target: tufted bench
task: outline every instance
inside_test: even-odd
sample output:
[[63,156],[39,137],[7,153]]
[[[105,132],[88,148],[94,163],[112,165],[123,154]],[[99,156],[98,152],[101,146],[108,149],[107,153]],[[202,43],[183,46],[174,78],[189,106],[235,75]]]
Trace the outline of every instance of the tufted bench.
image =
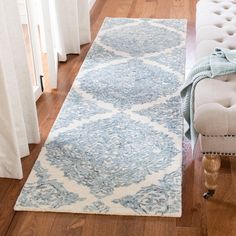
[[[205,199],[213,195],[215,191],[217,182],[218,171],[220,167],[220,157],[223,155],[236,155],[236,73],[224,76],[219,76],[215,79],[204,79],[198,83],[195,90],[194,111],[194,126],[199,134],[201,150],[204,155],[203,158],[203,166],[206,180],[205,185],[208,190],[204,195]],[[196,27],[196,34],[197,48],[196,50],[197,60],[212,53],[215,47],[225,47],[231,49],[236,49],[236,0],[200,0],[197,4]]]

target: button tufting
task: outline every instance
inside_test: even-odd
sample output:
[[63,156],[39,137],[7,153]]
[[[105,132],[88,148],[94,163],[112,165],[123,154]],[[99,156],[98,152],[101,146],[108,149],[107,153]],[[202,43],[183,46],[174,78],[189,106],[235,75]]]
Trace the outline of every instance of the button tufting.
[[224,19],[228,20],[226,21],[231,21],[232,19],[233,18],[228,17]]
[[230,108],[231,106],[230,101],[225,101],[225,103],[223,102],[224,103],[217,102],[218,104],[225,108]]
[[224,41],[221,37],[221,39],[215,39],[215,41],[222,43]]
[[228,31],[227,34],[231,36],[235,34],[234,33],[233,31]]
[[[214,80],[205,80],[197,84],[195,92],[195,101],[194,106],[195,110],[194,123],[195,128],[202,134],[211,135],[220,135],[223,137],[230,132],[236,134],[236,73],[232,75],[221,77]],[[200,4],[197,5],[197,18],[196,20],[197,24],[196,31],[197,39],[196,56],[198,60],[208,55],[210,51],[214,50],[215,47],[221,46],[236,51],[236,0],[199,0]],[[209,126],[209,120],[214,120],[214,124]],[[232,62],[236,62],[236,57],[232,56]],[[236,149],[236,137],[235,135],[234,140]],[[228,140],[233,138],[225,137]],[[203,95],[207,93],[207,97]],[[222,153],[227,152],[222,150]],[[205,149],[204,151],[210,152]]]

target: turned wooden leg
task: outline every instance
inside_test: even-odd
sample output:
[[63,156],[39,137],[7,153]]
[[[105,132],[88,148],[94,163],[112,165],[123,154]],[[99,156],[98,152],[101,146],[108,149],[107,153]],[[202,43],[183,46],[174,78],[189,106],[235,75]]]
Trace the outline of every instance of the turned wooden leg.
[[221,163],[220,157],[219,155],[207,154],[203,156],[202,162],[204,170],[205,180],[205,185],[208,190],[207,192],[203,194],[203,196],[206,200],[207,199],[213,195],[217,186],[218,171],[219,171]]

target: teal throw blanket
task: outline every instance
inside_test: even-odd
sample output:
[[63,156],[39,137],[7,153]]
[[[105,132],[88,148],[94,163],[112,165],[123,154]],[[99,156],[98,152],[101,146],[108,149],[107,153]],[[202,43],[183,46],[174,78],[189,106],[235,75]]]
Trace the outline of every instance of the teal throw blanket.
[[189,126],[185,133],[185,136],[192,141],[192,149],[194,149],[198,135],[197,131],[194,129],[193,124],[194,93],[197,83],[203,79],[208,78],[214,78],[215,76],[224,75],[236,72],[236,50],[231,50],[224,48],[215,48],[214,52],[209,56],[203,58],[193,67],[188,76],[182,88],[180,93],[182,100],[182,109],[184,118]]

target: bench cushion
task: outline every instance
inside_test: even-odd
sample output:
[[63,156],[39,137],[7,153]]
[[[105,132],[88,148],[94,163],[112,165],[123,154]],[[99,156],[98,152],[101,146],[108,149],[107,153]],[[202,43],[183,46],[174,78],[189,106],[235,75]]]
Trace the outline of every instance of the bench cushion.
[[[212,79],[204,79],[197,84],[195,92],[194,113],[194,127],[200,134],[207,135],[236,135],[236,74],[229,74],[231,75],[222,76]],[[196,31],[197,45],[197,59],[210,54],[215,47],[224,47],[232,49],[236,49],[236,0],[200,0],[197,5]]]
[[215,79],[205,79],[198,83],[195,90],[195,100],[194,125],[195,129],[200,133],[206,135],[236,135],[236,74],[229,74],[231,75],[221,76]]
[[197,2],[196,25],[196,29],[197,33],[196,36],[197,46],[196,53],[198,59],[204,56],[208,55],[212,52],[215,47],[225,47],[231,49],[236,49],[236,0],[201,0]]

